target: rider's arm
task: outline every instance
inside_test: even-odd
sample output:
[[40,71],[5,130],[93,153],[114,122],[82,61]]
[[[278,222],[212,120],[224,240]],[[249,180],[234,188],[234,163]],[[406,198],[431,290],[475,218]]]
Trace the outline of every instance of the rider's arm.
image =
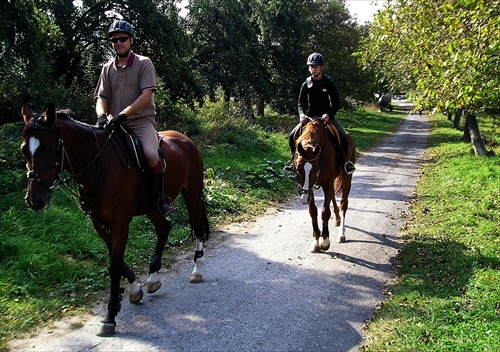
[[304,83],[301,87],[298,100],[298,112],[300,121],[303,122],[307,116],[305,113],[305,109],[307,109],[307,99],[306,84],[304,81]]
[[138,112],[149,103],[152,99],[153,94],[154,90],[152,89],[147,89],[143,90],[139,97],[130,105],[124,108],[121,112],[121,113],[127,115],[125,116],[130,116]]
[[107,115],[107,101],[104,99],[100,97],[98,97],[96,103],[96,112],[97,116],[104,115],[102,114]]

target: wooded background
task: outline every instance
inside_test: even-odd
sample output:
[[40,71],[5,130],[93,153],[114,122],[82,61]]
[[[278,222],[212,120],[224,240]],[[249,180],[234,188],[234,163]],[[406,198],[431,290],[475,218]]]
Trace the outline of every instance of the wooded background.
[[0,71],[4,79],[0,83],[0,115],[3,122],[18,119],[20,107],[26,102],[40,109],[51,101],[61,108],[72,108],[80,120],[91,122],[95,120],[93,92],[103,63],[113,54],[106,32],[115,17],[125,19],[136,28],[133,50],[152,59],[157,71],[160,88],[157,94],[158,120],[166,122],[172,117],[176,104],[192,107],[200,106],[208,99],[219,97],[240,105],[242,114],[250,119],[256,115],[262,115],[265,105],[280,113],[296,113],[298,91],[307,74],[306,60],[309,53],[320,51],[326,58],[325,74],[331,75],[341,92],[343,107],[371,99],[377,81],[371,71],[362,71],[353,53],[359,49],[360,39],[366,35],[367,27],[358,25],[351,17],[343,0],[326,1],[248,0],[192,0],[187,3],[187,16],[180,16],[179,1],[171,0],[9,0],[1,2],[0,35]]

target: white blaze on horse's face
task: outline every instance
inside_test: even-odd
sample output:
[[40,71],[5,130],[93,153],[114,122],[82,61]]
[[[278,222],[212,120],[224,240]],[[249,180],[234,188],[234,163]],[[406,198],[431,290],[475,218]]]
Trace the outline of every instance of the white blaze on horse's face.
[[300,202],[303,204],[308,204],[310,200],[309,194],[310,182],[310,177],[312,168],[312,164],[310,162],[306,162],[304,165],[304,184],[302,188],[304,192],[304,193],[301,192],[300,198]]
[[34,157],[35,153],[38,149],[40,145],[40,141],[36,138],[35,137],[31,137],[29,140],[28,144],[31,158],[30,163],[32,166],[33,168],[34,162]]
[[312,168],[312,164],[310,162],[306,162],[304,165],[304,182],[303,189],[304,191],[308,191],[310,187],[310,177]]

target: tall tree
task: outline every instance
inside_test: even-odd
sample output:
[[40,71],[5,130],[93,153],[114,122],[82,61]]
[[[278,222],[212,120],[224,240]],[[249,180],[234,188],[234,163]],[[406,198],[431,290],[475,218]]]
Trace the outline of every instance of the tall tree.
[[256,34],[250,23],[250,18],[244,3],[240,1],[228,0],[192,0],[189,5],[189,13],[187,17],[189,33],[194,44],[193,63],[199,72],[199,77],[204,79],[204,85],[209,96],[213,98],[218,88],[222,90],[225,102],[229,102],[232,97],[247,104],[251,103],[250,97],[256,92],[265,75],[265,68],[260,60],[261,53]]
[[[376,17],[363,53],[365,62],[370,65],[376,65],[389,81],[395,82],[399,78],[409,83],[415,82],[414,89],[420,94],[418,103],[434,107],[440,111],[463,110],[469,127],[474,129],[477,125],[476,115],[486,108],[499,106],[500,100],[499,50],[500,46],[500,3],[492,0],[443,0],[431,3],[423,0],[400,0],[392,3]],[[471,132],[473,145],[477,155],[487,155],[478,128]]]
[[267,69],[267,79],[262,86],[262,93],[261,98],[279,112],[296,113],[296,98],[303,80],[302,69],[304,64],[301,52],[302,44],[306,39],[303,29],[304,7],[302,2],[298,1],[268,0],[254,0],[253,5],[253,24],[263,51],[263,64]]

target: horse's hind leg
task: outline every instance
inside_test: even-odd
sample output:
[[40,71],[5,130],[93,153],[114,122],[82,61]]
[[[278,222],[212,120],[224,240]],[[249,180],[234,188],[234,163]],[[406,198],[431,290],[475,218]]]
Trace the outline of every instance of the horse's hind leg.
[[204,254],[204,243],[209,237],[209,225],[203,195],[203,186],[200,184],[197,192],[191,191],[183,194],[188,211],[190,215],[190,219],[191,227],[196,239],[195,242],[194,267],[190,277],[190,283],[198,283],[203,282],[203,277],[202,268],[204,264],[203,256]]
[[337,243],[342,243],[346,242],[345,229],[345,218],[348,206],[348,197],[350,192],[352,179],[352,175],[344,177],[342,184],[342,196],[340,202],[340,221],[338,233],[337,238]]
[[195,242],[196,242],[196,246],[195,250],[194,261],[195,265],[193,270],[190,276],[190,282],[193,283],[199,283],[203,281],[202,266],[203,268],[204,263],[202,258],[204,254],[203,250],[204,242],[197,238]]
[[149,275],[146,281],[147,291],[149,293],[153,293],[157,291],[161,286],[161,284],[158,273],[161,268],[161,258],[166,245],[171,228],[170,224],[161,214],[154,212],[156,213],[148,214],[148,216],[154,224],[157,237],[157,241],[154,253],[150,261],[149,266]]

